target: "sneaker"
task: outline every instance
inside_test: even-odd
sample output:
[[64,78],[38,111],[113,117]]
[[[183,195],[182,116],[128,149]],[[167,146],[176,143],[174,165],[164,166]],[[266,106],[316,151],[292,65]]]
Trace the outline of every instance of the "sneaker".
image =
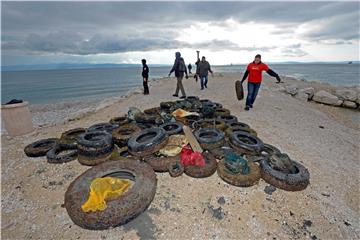
[[207,87],[207,85],[203,85],[205,86],[206,89]]
[[246,106],[245,109],[247,111],[251,110],[250,109],[249,106]]
[[180,99],[185,99],[187,97],[185,96],[181,96]]
[[203,86],[201,89],[202,90],[204,90]]
[[178,97],[178,95],[176,94],[171,95],[174,97]]
[[250,108],[254,108],[253,107],[252,103],[251,105],[249,105]]

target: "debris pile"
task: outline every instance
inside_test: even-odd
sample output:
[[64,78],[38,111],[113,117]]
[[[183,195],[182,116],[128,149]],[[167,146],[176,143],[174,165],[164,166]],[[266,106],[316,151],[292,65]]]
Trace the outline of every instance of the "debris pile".
[[[114,117],[106,123],[98,123],[86,128],[71,129],[61,134],[60,138],[43,139],[26,146],[24,150],[27,156],[32,157],[46,156],[49,163],[55,164],[64,163],[77,159],[79,163],[91,167],[72,182],[65,194],[65,208],[75,224],[87,229],[105,229],[121,225],[133,219],[147,209],[155,195],[157,182],[155,172],[168,172],[171,177],[179,177],[184,173],[188,176],[196,178],[206,178],[217,172],[219,177],[229,184],[240,187],[249,187],[258,183],[261,178],[275,187],[289,191],[297,191],[305,189],[309,183],[310,175],[306,168],[275,147],[262,141],[255,130],[245,123],[241,122],[219,103],[193,96],[182,100],[170,102],[162,102],[159,107],[142,110],[131,106],[127,115]],[[100,186],[101,191],[96,193],[94,189]]]

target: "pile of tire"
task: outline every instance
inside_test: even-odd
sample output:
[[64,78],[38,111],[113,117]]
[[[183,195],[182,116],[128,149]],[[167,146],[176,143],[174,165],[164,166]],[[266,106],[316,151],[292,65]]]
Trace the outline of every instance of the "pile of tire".
[[[78,154],[77,151],[77,147],[73,139],[68,138],[68,135],[63,135],[62,138],[52,138],[42,139],[34,142],[26,146],[24,149],[26,156],[34,158],[37,157],[42,157],[46,156],[48,163],[59,164],[69,162],[77,159]],[[71,138],[73,137],[75,136],[71,136]],[[73,134],[68,134],[71,135]]]
[[[86,128],[76,128],[68,130],[62,133],[60,138],[50,138],[37,141],[26,146],[24,150],[26,155],[30,157],[39,157],[46,156],[49,163],[66,163],[77,159],[79,163],[91,167],[72,182],[65,194],[65,207],[73,222],[83,228],[90,229],[105,229],[121,225],[129,221],[145,211],[153,199],[156,191],[157,180],[155,172],[167,172],[172,177],[178,177],[184,175],[195,178],[203,178],[210,177],[216,172],[219,177],[227,183],[239,187],[249,187],[258,183],[261,178],[268,183],[278,188],[290,191],[297,191],[305,189],[309,183],[310,175],[307,169],[301,164],[291,159],[277,148],[262,141],[255,130],[249,125],[242,122],[221,104],[207,99],[200,99],[195,96],[190,96],[183,100],[162,102],[157,106],[142,111],[136,108],[130,108],[128,114],[112,118],[107,122],[95,124]],[[89,195],[89,186],[93,179],[108,176],[130,179],[134,185],[120,197],[108,202],[108,207],[103,211],[86,213],[81,210],[81,206],[86,200]],[[182,165],[180,154],[176,156],[163,156],[159,150],[168,144],[169,136],[183,134],[184,125],[191,128],[195,137],[203,149],[204,166]],[[182,109],[195,114],[184,117],[174,117],[171,113],[178,109]],[[234,154],[242,160],[241,164],[230,165],[228,161],[229,154]],[[233,171],[240,166],[248,171]]]
[[78,161],[84,165],[93,166],[103,162],[109,160],[114,149],[114,145],[113,140],[111,134],[105,131],[89,131],[81,135],[80,135],[77,143],[78,155]]

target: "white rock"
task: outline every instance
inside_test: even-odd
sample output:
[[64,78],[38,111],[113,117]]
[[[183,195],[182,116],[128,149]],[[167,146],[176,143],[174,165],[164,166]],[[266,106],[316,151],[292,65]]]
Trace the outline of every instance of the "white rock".
[[306,92],[300,90],[295,96],[295,98],[299,99],[300,100],[305,101],[305,102],[309,100],[309,95],[305,93]]
[[347,108],[357,109],[355,108],[357,108],[357,104],[356,103],[351,101],[347,101],[345,100],[342,105]]
[[326,104],[335,106],[339,106],[341,105],[343,101],[341,100],[336,96],[323,90],[320,90],[314,94],[313,101]]
[[340,89],[342,90],[337,90],[335,91],[335,95],[337,95],[340,99],[350,101],[356,101],[357,99],[357,92],[353,90],[347,89]]
[[289,85],[285,87],[285,91],[289,94],[291,94],[293,96],[297,94],[298,90],[298,89],[297,85],[293,84],[294,85]]
[[360,92],[359,94],[358,92],[357,97],[356,103],[360,105]]
[[316,90],[312,87],[307,87],[309,88],[300,89],[299,92],[303,92],[307,94],[308,95],[308,99],[311,100],[313,98],[315,91]]

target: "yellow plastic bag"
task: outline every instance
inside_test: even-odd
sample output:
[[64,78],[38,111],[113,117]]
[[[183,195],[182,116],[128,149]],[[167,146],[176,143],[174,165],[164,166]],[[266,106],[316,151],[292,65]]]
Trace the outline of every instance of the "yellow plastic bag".
[[101,211],[105,210],[107,206],[106,204],[106,200],[114,199],[118,197],[130,187],[130,181],[122,179],[110,177],[105,177],[103,178],[96,178],[91,182],[90,189],[90,194],[88,199],[82,206],[82,210],[85,212],[94,211]]
[[165,156],[174,156],[179,155],[182,149],[184,145],[185,146],[189,143],[187,139],[184,135],[170,135],[169,138],[167,145],[163,148],[159,150],[159,153]]
[[184,117],[194,115],[199,116],[199,114],[195,112],[189,112],[179,108],[180,109],[178,109],[173,112],[172,111],[172,116],[177,117],[183,118]]

